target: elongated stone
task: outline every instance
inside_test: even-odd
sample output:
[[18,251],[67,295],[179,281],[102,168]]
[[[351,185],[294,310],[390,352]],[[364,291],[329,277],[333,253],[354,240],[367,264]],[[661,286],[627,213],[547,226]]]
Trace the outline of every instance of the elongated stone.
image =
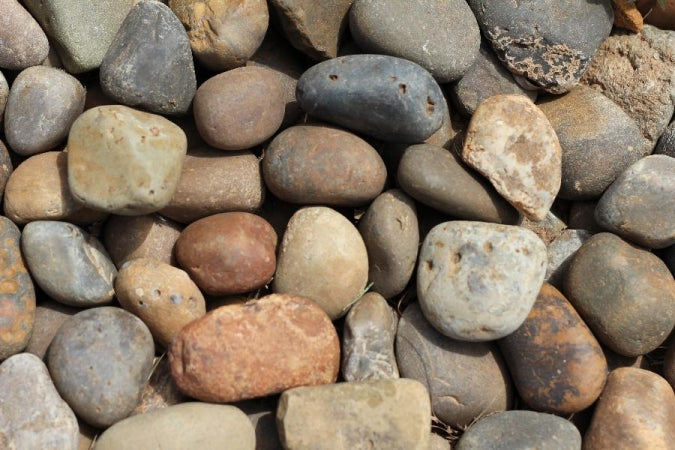
[[3,13],[0,17],[0,68],[12,70],[22,70],[28,67],[38,65],[46,58],[49,51],[49,43],[44,32],[36,21],[26,9],[16,0],[0,0],[0,9]]

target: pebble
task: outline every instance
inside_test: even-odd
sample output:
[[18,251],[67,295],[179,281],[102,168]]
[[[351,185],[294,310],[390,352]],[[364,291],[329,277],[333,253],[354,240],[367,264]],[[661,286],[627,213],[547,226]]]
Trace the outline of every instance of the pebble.
[[565,95],[538,104],[554,128],[562,149],[562,180],[559,197],[568,200],[588,200],[598,198],[613,181],[629,166],[651,151],[652,144],[641,136],[640,131],[635,121],[615,103],[597,91],[581,84]]
[[[657,144],[654,150],[654,154],[664,154],[669,156],[675,158],[675,120],[670,123],[670,124],[666,129],[659,139]],[[1,101],[2,94],[0,93],[0,113],[2,110],[2,99]],[[0,83],[1,85],[2,80],[0,78]],[[2,89],[0,85],[0,90]]]
[[153,411],[158,410],[187,401],[187,397],[181,393],[171,375],[170,366],[165,352],[159,357],[155,357],[151,374],[147,383],[142,389],[140,399],[131,414],[132,415],[146,414]]
[[545,281],[559,289],[562,289],[563,282],[565,274],[573,256],[579,249],[593,234],[585,230],[573,229],[566,229],[547,246],[547,267],[545,277]]
[[355,0],[350,12],[349,20],[350,30],[354,40],[365,53],[384,54],[403,58],[417,63],[430,72],[439,83],[447,83],[461,78],[469,69],[476,59],[481,40],[479,27],[471,10],[463,0],[435,0],[427,1],[422,4],[401,1],[387,2],[368,0]]
[[48,367],[57,390],[79,417],[94,427],[105,428],[128,416],[139,401],[141,390],[150,375],[154,353],[154,345],[151,333],[141,320],[123,309],[114,307],[99,307],[85,310],[69,318],[61,327],[54,338],[48,352]]
[[187,146],[186,134],[176,125],[163,117],[139,111],[121,105],[98,106],[79,116],[71,128],[68,140],[68,180],[71,192],[76,198],[90,207],[115,214],[140,215],[158,211],[168,204],[177,186]]
[[462,153],[462,157],[465,162],[489,179],[498,192],[526,217],[535,221],[544,219],[561,187],[561,148],[556,133],[544,114],[526,97],[519,95],[500,95],[491,97],[482,102],[476,110],[468,127]]
[[[0,22],[0,68],[17,71],[33,66],[37,66],[46,58],[49,51],[49,43],[45,34],[31,14],[16,0],[0,0],[0,8],[3,12]],[[3,110],[0,106],[0,115]]]
[[497,2],[485,3],[479,0],[468,0],[467,2],[473,11],[483,34],[490,42],[502,63],[513,73],[524,76],[533,84],[551,93],[558,94],[566,92],[576,85],[591,61],[597,50],[610,33],[613,21],[613,11],[609,0],[603,0],[591,3],[584,0],[574,0],[561,4],[553,0],[528,4]]
[[457,428],[465,427],[480,416],[507,409],[513,404],[513,387],[505,364],[496,346],[491,343],[471,343],[451,339],[437,332],[425,318],[418,304],[414,303],[405,309],[399,323],[396,339],[396,355],[401,377],[414,379],[423,383],[429,392],[434,415],[445,423]]
[[[343,216],[334,210],[326,207],[306,207],[297,211],[289,221],[279,249],[276,275],[273,282],[273,290],[278,293],[297,295],[314,301],[334,320],[346,314],[349,306],[361,296],[368,280],[369,266],[367,251],[363,240],[355,226]],[[340,268],[340,276],[336,277],[335,268]]]
[[169,0],[168,5],[186,29],[192,51],[196,59],[205,67],[213,71],[220,72],[243,66],[246,62],[256,51],[262,42],[268,27],[269,17],[267,3],[263,0],[247,0],[234,2],[226,0]]
[[217,75],[202,83],[195,95],[193,109],[195,122],[200,135],[211,146],[225,150],[239,150],[251,148],[262,143],[274,135],[283,121],[286,103],[283,90],[274,72],[261,67],[241,67]]
[[558,216],[562,215],[549,210],[543,220],[537,221],[533,221],[525,217],[518,223],[518,225],[533,232],[547,245],[561,234],[567,227],[564,221]]
[[440,224],[432,229],[425,238],[421,248],[418,262],[417,291],[422,311],[429,322],[441,333],[454,339],[470,341],[488,341],[498,339],[515,331],[525,320],[536,299],[544,278],[546,267],[546,248],[543,242],[531,231],[519,227],[478,222],[452,221]]
[[263,205],[265,191],[259,159],[252,153],[247,151],[227,152],[207,147],[201,147],[189,150],[183,164],[177,188],[168,205],[158,212],[162,215],[181,223],[190,223],[202,218],[219,213],[235,211],[254,212]]
[[397,379],[399,375],[394,349],[394,343],[398,321],[397,313],[387,303],[384,297],[375,292],[368,292],[354,304],[345,318],[342,345],[342,360],[341,371],[345,381],[361,381],[381,379]]
[[3,122],[4,116],[4,112],[7,100],[9,93],[9,86],[5,77],[0,70],[0,126]]
[[615,352],[625,356],[638,356],[656,349],[667,337],[675,325],[675,280],[661,259],[647,251],[634,247],[611,233],[599,233],[588,239],[574,256],[568,268],[564,282],[564,293],[600,341]]
[[141,319],[149,329],[156,341],[166,348],[182,328],[190,322],[197,319],[206,313],[205,299],[196,285],[184,271],[162,262],[147,258],[139,258],[127,262],[122,266],[114,281],[115,295],[121,306]]
[[584,449],[594,450],[617,448],[671,449],[675,432],[675,399],[671,386],[660,376],[652,372],[636,368],[620,368],[610,372],[606,385],[594,411],[591,424],[584,437]]
[[45,358],[48,348],[56,333],[63,323],[70,317],[79,312],[79,309],[67,306],[49,299],[47,301],[43,301],[35,308],[35,320],[32,334],[24,351],[36,355],[41,359]]
[[21,233],[15,224],[5,217],[0,216],[0,348],[0,361],[20,352],[26,347],[33,332],[35,319],[36,297],[32,280],[24,264],[24,260],[20,248]]
[[[99,240],[81,228],[67,222],[51,221],[33,221],[24,227],[21,239],[21,248],[28,268],[33,279],[45,293],[58,302],[75,307],[85,307],[98,306],[109,303],[114,296],[113,281],[117,271],[107,252]],[[54,264],[55,259],[60,264]]]
[[75,415],[68,405],[60,397],[53,384],[46,366],[37,356],[22,352],[11,357],[0,364],[0,442],[5,449],[43,449],[47,448],[76,450],[78,446],[78,427]]
[[598,203],[595,212],[595,218],[600,226],[626,239],[648,248],[665,248],[675,243],[675,174],[675,159],[665,155],[652,155],[639,160],[624,171],[605,192]]
[[518,213],[504,198],[499,195],[489,182],[468,167],[454,152],[429,144],[410,145],[404,152],[398,167],[397,180],[402,189],[416,200],[451,216],[466,220],[473,220],[500,223],[515,224],[518,219]]
[[361,55],[339,57],[320,63],[305,71],[298,82],[296,95],[300,106],[312,116],[385,141],[417,143],[428,138],[441,127],[446,108],[442,91],[431,75],[419,65],[403,59],[384,55]]
[[277,419],[282,445],[289,449],[311,448],[331,438],[330,449],[382,448],[401,450],[429,450],[429,426],[431,415],[428,393],[422,384],[414,380],[397,379],[342,383],[315,387],[300,387],[286,391],[281,395],[277,412]]
[[386,167],[377,151],[365,141],[353,134],[340,129],[319,125],[301,125],[288,128],[276,136],[267,147],[262,162],[262,168],[266,186],[278,198],[292,203],[355,207],[368,204],[383,191],[387,175]]
[[532,411],[518,410],[494,413],[479,420],[465,431],[456,446],[456,450],[501,450],[524,449],[551,450],[582,450],[582,438],[578,429],[566,419],[550,414]]
[[358,228],[367,249],[369,264],[369,280],[373,283],[371,289],[386,298],[393,298],[403,292],[414,272],[420,240],[416,209],[414,201],[399,189],[391,189],[378,196],[370,205],[359,221]]
[[271,225],[259,216],[244,212],[231,212],[213,215],[193,222],[182,232],[175,245],[175,255],[179,264],[190,276],[204,293],[211,295],[228,295],[248,292],[259,288],[268,283],[275,271],[276,263],[275,250],[277,242],[277,236]]
[[232,402],[279,393],[296,386],[309,386],[336,382],[340,359],[340,347],[336,331],[327,315],[313,302],[304,298],[288,295],[273,294],[256,300],[219,307],[184,327],[173,341],[168,353],[172,375],[181,391],[194,398],[207,402]]

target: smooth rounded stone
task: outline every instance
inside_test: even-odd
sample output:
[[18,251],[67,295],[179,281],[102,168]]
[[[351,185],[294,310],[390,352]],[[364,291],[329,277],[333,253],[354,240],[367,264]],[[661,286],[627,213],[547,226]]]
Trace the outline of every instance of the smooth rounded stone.
[[599,92],[580,84],[566,95],[548,99],[536,106],[545,114],[556,133],[562,150],[562,177],[559,197],[570,200],[585,200],[598,198],[613,181],[629,166],[650,152],[652,144],[641,136],[640,131],[634,120],[617,105]]
[[[0,0],[0,9],[2,13],[0,20],[0,68],[19,71],[32,66],[37,66],[46,58],[49,51],[49,43],[43,30],[27,10],[16,0]],[[0,106],[0,115],[3,110]]]
[[488,341],[498,339],[515,331],[525,320],[535,301],[544,279],[547,255],[544,243],[532,232],[520,227],[479,222],[449,221],[434,227],[424,239],[418,260],[417,291],[421,308],[426,318],[441,333],[454,339],[470,341]]
[[341,371],[346,381],[362,381],[380,379],[394,379],[399,377],[394,348],[398,319],[396,312],[388,304],[384,297],[374,292],[369,292],[359,299],[351,308],[345,319],[342,346],[342,360]]
[[532,409],[564,415],[579,412],[593,404],[600,395],[606,379],[607,363],[599,343],[573,307],[561,293],[551,285],[545,283],[542,288],[527,318],[518,329],[498,342],[501,351],[507,363],[515,385],[523,401]]
[[62,324],[70,317],[79,312],[79,309],[67,306],[50,299],[45,302],[41,302],[36,308],[35,313],[35,321],[32,334],[24,351],[35,355],[42,359],[44,359],[51,341]]
[[272,136],[279,128],[284,117],[286,102],[282,87],[273,71],[260,67],[241,67],[217,75],[209,79],[200,86],[195,95],[193,109],[195,122],[200,135],[211,146],[225,150],[236,150],[247,149],[262,143]]
[[529,98],[519,95],[497,95],[484,100],[476,110],[469,124],[462,151],[462,157],[465,162],[489,179],[498,192],[517,209],[527,217],[535,221],[544,219],[558,193],[561,183],[561,147],[555,132],[547,118],[532,102]]
[[643,355],[657,348],[667,337],[675,325],[675,280],[661,259],[649,252],[635,247],[610,233],[599,233],[588,239],[573,257],[568,267],[564,283],[564,292],[584,320],[593,331],[598,340],[617,353],[627,356]]
[[65,140],[72,124],[83,111],[85,98],[85,89],[76,78],[58,69],[40,66],[24,69],[15,79],[6,104],[4,123],[5,136],[11,149],[20,155],[27,156],[50,150]]
[[171,375],[170,365],[165,352],[159,357],[155,357],[152,369],[147,384],[142,388],[140,399],[130,416],[144,414],[161,409],[187,401],[188,399],[178,388]]
[[447,106],[440,87],[427,71],[415,63],[399,58],[381,55],[351,55],[336,58],[317,64],[306,71],[298,82],[296,95],[300,106],[309,114],[319,119],[334,123],[388,142],[418,143],[425,140],[441,127]]
[[514,224],[518,221],[518,213],[487,181],[465,165],[459,157],[451,151],[428,144],[421,144],[408,147],[403,154],[398,167],[397,180],[402,189],[416,200],[454,217],[469,220]]
[[558,94],[566,92],[576,85],[591,61],[597,50],[610,33],[613,21],[613,10],[609,0],[603,0],[590,3],[584,0],[572,0],[563,4],[550,0],[543,2],[530,2],[523,4],[502,0],[488,3],[478,0],[468,0],[467,2],[473,11],[483,34],[490,42],[502,63],[513,73],[526,77],[529,82],[551,93]]
[[113,281],[117,271],[106,250],[98,240],[81,228],[66,222],[52,221],[34,221],[24,227],[21,239],[21,249],[31,276],[44,292],[58,302],[75,307],[86,307],[102,305],[110,302],[114,296]]
[[387,178],[387,171],[384,163],[376,150],[365,141],[353,134],[340,129],[318,125],[299,125],[287,129],[277,135],[267,147],[262,162],[262,168],[265,184],[276,197],[288,202],[304,204],[318,204],[334,206],[362,206],[369,203],[382,192]]
[[430,72],[440,84],[460,79],[469,69],[476,59],[481,40],[479,27],[471,10],[463,0],[434,0],[420,3],[403,0],[386,1],[380,0],[355,0],[350,12],[349,24],[352,37],[364,53],[385,54],[402,58],[415,62]]
[[[7,182],[9,178],[13,172],[13,164],[9,152],[1,139],[0,142],[0,197],[4,194]],[[0,115],[2,114],[0,111]]]
[[21,233],[15,224],[7,218],[0,216],[0,275],[0,361],[20,352],[27,346],[33,332],[35,320],[36,298],[34,287],[30,275],[26,269],[20,247]]
[[202,0],[198,1],[186,0],[169,0],[168,5],[185,27],[193,54],[202,65],[211,70],[220,72],[242,66],[255,52],[261,44],[268,26],[269,18],[268,8],[265,0]]
[[[659,139],[657,144],[654,150],[654,154],[664,154],[669,156],[675,158],[675,121],[672,121],[663,133]],[[2,81],[0,77],[0,114],[2,110],[2,96],[1,92],[2,88],[1,85]]]
[[204,293],[211,295],[224,295],[244,293],[258,288],[266,284],[275,272],[277,235],[271,225],[259,216],[244,212],[231,212],[218,214],[201,219],[192,223],[182,232],[175,245],[175,255],[179,264],[190,276]]
[[596,406],[590,427],[584,437],[584,449],[593,450],[617,448],[671,449],[675,430],[675,398],[672,387],[660,376],[652,372],[636,368],[619,368],[609,374],[606,386]]
[[393,298],[403,291],[412,277],[415,267],[420,239],[416,209],[414,201],[399,189],[391,189],[378,196],[371,204],[359,222],[358,229],[366,246],[369,262],[369,280],[373,283],[371,289],[386,298]]
[[158,212],[163,215],[180,223],[190,223],[202,218],[219,213],[235,211],[253,212],[259,209],[264,201],[265,189],[259,160],[253,153],[246,151],[225,153],[219,150],[206,147],[189,150],[184,161],[177,188],[168,205]]
[[0,124],[4,123],[3,122],[4,116],[4,111],[9,93],[9,86],[5,77],[0,70]]
[[[352,449],[379,448],[407,450],[429,450],[429,424],[431,420],[431,410],[427,391],[422,384],[414,380],[398,379],[350,382],[314,387],[300,387],[286,391],[281,395],[277,412],[277,420],[280,438],[285,449],[316,448],[330,436],[332,449]],[[333,434],[335,430],[340,430],[339,434]]]
[[534,221],[522,216],[518,225],[533,232],[547,245],[556,238],[567,228],[567,224],[560,218],[558,213],[555,213],[550,209],[543,220],[538,221]]
[[[326,207],[305,207],[296,212],[289,221],[279,249],[276,274],[273,283],[274,292],[300,296],[314,301],[334,320],[346,314],[349,306],[361,296],[368,280],[369,264],[367,251],[363,240],[356,227],[343,216],[334,210]],[[336,277],[335,268],[340,268],[340,275]]]
[[67,153],[60,151],[52,151],[34,155],[23,161],[14,171],[7,182],[3,204],[5,215],[17,224],[21,225],[38,220],[56,220],[65,221],[77,224],[87,224],[104,220],[109,215],[104,212],[90,209],[72,195],[68,183],[68,172]]
[[7,449],[34,449],[47,448],[76,450],[78,446],[78,424],[74,413],[59,395],[53,384],[46,366],[37,356],[25,352],[11,357],[0,364],[0,444]]
[[168,354],[173,378],[182,392],[194,398],[209,402],[231,402],[275,394],[297,386],[310,386],[335,382],[339,370],[340,350],[337,333],[328,316],[313,302],[304,298],[288,295],[271,294],[265,297],[245,303],[232,304],[215,309],[184,327],[171,344]]
[[177,224],[158,215],[157,214],[137,216],[122,216],[112,215],[107,219],[103,232],[103,241],[108,252],[116,267],[120,268],[124,262],[137,258],[151,258],[165,263],[174,265],[173,248],[181,232],[181,227]]
[[177,187],[187,147],[186,135],[179,127],[163,117],[139,111],[120,105],[94,107],[80,115],[71,128],[68,141],[68,180],[70,189],[75,198],[95,209],[123,215],[142,215],[160,210],[168,204]]
[[593,234],[585,230],[573,229],[566,229],[547,246],[547,264],[545,277],[545,281],[559,289],[562,288],[564,277],[572,257]]
[[654,142],[662,134],[671,120],[675,106],[675,97],[673,93],[675,86],[675,78],[672,74],[672,68],[675,63],[675,36],[672,31],[663,30],[646,24],[641,33],[616,33],[605,40],[582,78],[581,82],[599,91],[623,108],[626,113],[635,120],[644,137]]
[[551,414],[522,410],[516,410],[496,413],[483,418],[468,428],[457,443],[456,450],[501,450],[524,449],[551,450],[582,450],[582,439],[578,429],[568,420]]
[[450,339],[436,331],[425,318],[418,304],[414,303],[404,310],[399,322],[396,340],[396,355],[401,377],[416,379],[424,384],[430,395],[434,415],[445,423],[457,428],[466,427],[478,417],[498,411],[503,411],[509,408],[513,401],[513,387],[505,364],[496,346],[491,343],[471,343]]
[[450,149],[456,136],[458,136],[462,131],[464,126],[463,119],[458,119],[456,115],[451,117],[447,100],[444,96],[444,102],[445,102],[443,118],[441,127],[423,142],[425,143],[444,148]]
[[675,243],[675,174],[675,159],[665,155],[651,155],[640,160],[624,171],[605,192],[600,199],[595,210],[595,219],[602,227],[640,245],[650,248],[665,248]]

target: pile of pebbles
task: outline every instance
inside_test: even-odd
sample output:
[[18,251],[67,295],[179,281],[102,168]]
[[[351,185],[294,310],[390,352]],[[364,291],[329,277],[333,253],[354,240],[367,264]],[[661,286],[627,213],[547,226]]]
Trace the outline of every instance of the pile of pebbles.
[[22,449],[142,449],[146,448],[311,449],[550,449],[671,448],[675,440],[675,259],[675,31],[647,25],[638,33],[615,27],[611,1],[368,0],[99,0],[93,3],[50,0],[0,0],[0,191],[4,194],[0,222],[0,447]]

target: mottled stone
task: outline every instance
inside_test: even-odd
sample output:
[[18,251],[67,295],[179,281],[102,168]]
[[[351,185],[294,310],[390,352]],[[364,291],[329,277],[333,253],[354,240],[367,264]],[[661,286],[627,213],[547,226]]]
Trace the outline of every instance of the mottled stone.
[[468,128],[461,157],[472,167],[488,178],[498,192],[523,214],[533,220],[542,220],[550,208],[560,188],[561,182],[561,147],[555,132],[545,115],[526,97],[518,95],[501,95],[488,98],[476,109]]
[[54,336],[63,323],[70,317],[79,312],[79,309],[67,306],[50,299],[41,303],[36,307],[35,314],[35,323],[33,328],[33,332],[24,351],[36,355],[43,360]]
[[52,221],[34,221],[24,227],[21,239],[21,248],[28,268],[34,280],[47,295],[63,304],[79,307],[103,305],[110,302],[114,296],[113,279],[117,272],[115,267],[102,244],[94,237],[81,228],[66,222]]
[[[654,151],[655,154],[664,154],[669,156],[675,158],[675,121],[672,121],[663,133],[659,139]],[[2,109],[1,102],[1,93],[0,96],[0,113]]]
[[165,352],[162,356],[156,357],[147,384],[142,388],[140,399],[131,414],[132,415],[144,414],[184,402],[188,399],[178,388],[171,375],[170,366]]
[[[45,34],[31,14],[16,0],[0,0],[0,9],[3,13],[0,19],[0,68],[12,70],[22,70],[28,67],[39,65],[47,56],[49,49],[49,43]],[[3,110],[0,106],[0,115]]]
[[385,448],[395,450],[429,450],[429,426],[431,415],[428,393],[422,384],[414,380],[399,379],[341,383],[326,386],[297,388],[285,392],[281,395],[277,412],[277,421],[281,440],[285,449],[316,448],[330,438],[330,449]]
[[562,288],[564,277],[572,257],[581,246],[590,238],[592,234],[586,230],[572,229],[566,229],[547,246],[547,265],[545,277],[545,281],[559,289]]

